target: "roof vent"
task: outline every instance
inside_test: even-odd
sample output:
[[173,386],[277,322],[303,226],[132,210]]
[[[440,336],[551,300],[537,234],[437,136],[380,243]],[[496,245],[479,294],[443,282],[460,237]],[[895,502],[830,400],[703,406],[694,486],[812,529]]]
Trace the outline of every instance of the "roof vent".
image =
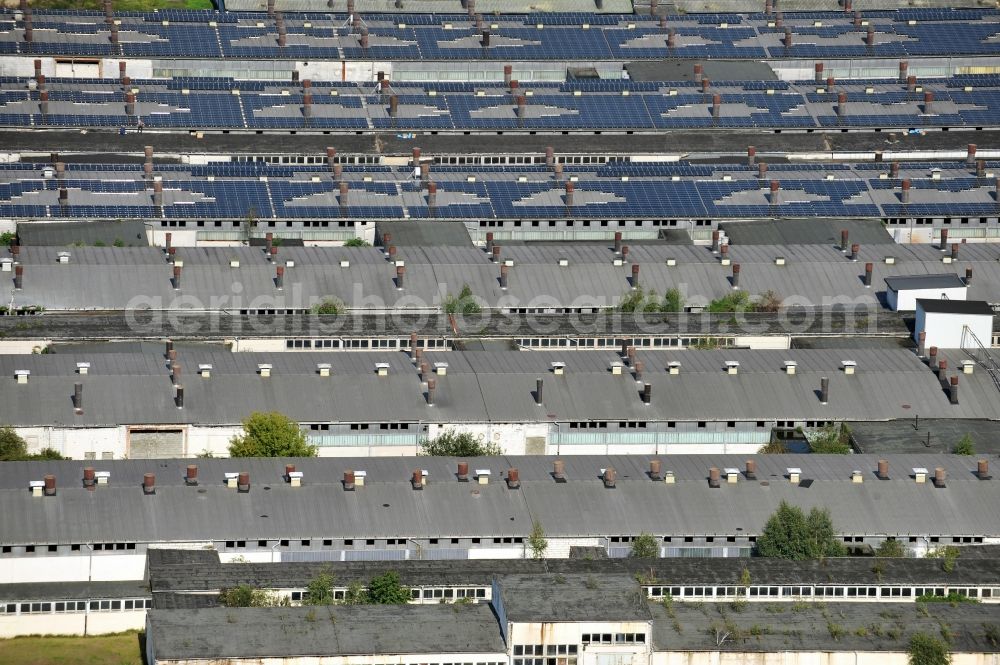
[[447,374],[447,370],[450,365],[446,362],[434,362],[434,373],[440,376],[444,376]]
[[716,489],[720,487],[720,477],[721,479],[720,470],[716,467],[711,467],[709,470],[709,476],[708,480],[710,488],[714,488]]
[[89,374],[89,370],[91,366],[91,362],[76,362],[77,373],[81,375],[85,375]]
[[552,476],[557,483],[566,483],[567,481],[565,470],[565,463],[562,459],[553,460],[553,469]]
[[423,490],[427,483],[428,473],[426,470],[418,469],[413,469],[411,476],[411,485],[413,490]]
[[70,252],[60,251],[57,255],[57,259],[58,263],[63,264],[69,264],[71,255]]
[[269,377],[273,368],[272,364],[266,363],[262,363],[258,365],[259,373],[261,377]]
[[667,366],[669,374],[674,375],[679,375],[681,367],[681,363],[678,361],[670,361]]
[[507,485],[509,489],[516,489],[520,488],[519,472],[517,468],[513,467],[508,470],[507,475]]
[[877,477],[881,480],[889,480],[889,464],[888,460],[880,459],[877,466]]
[[459,482],[468,482],[469,478],[469,465],[467,461],[462,461],[457,463],[457,470],[456,477]]
[[561,361],[555,361],[551,363],[552,370],[554,375],[563,375],[566,367],[566,363]]
[[236,472],[226,472],[224,475],[226,483],[227,488],[233,489],[237,488],[238,479],[240,474]]
[[210,378],[213,367],[212,364],[198,364],[198,372],[201,377],[206,379]]
[[355,478],[355,487],[364,487],[366,482],[367,474],[366,470],[357,470],[354,472]]
[[738,374],[739,365],[740,365],[739,361],[731,360],[725,362],[726,372],[731,375],[734,375]]
[[856,373],[857,362],[852,360],[844,360],[841,362],[845,376],[846,375],[852,375]]
[[801,468],[795,467],[790,467],[786,469],[786,471],[789,481],[793,484],[799,484],[801,477]]
[[144,495],[155,495],[155,474],[151,473],[145,473],[143,477],[143,481],[142,486]]
[[668,484],[675,484],[675,476],[673,471],[669,470],[664,473],[664,482]]
[[31,370],[22,369],[20,370],[15,370],[15,376],[17,384],[27,384],[30,376]]
[[375,364],[375,370],[378,376],[388,376],[390,367],[389,363],[380,362]]
[[356,475],[354,470],[349,469],[344,471],[343,476],[343,489],[346,491],[354,491],[357,485],[356,480]]
[[927,469],[924,467],[914,467],[912,470],[913,475],[916,483],[925,483],[928,473]]
[[322,377],[329,377],[331,373],[331,369],[332,367],[331,363],[317,363],[317,368],[318,374]]
[[946,486],[945,479],[946,481],[946,473],[944,467],[936,467],[934,474],[933,483],[936,488],[945,488]]
[[475,469],[475,477],[479,485],[484,485],[488,484],[490,479],[491,473],[491,469]]
[[783,364],[785,373],[789,375],[795,375],[797,370],[797,361],[791,360],[786,360]]
[[187,465],[186,470],[185,481],[185,485],[190,486],[198,486],[198,465],[191,465]]
[[96,471],[95,474],[96,483],[99,485],[105,485],[109,484],[110,479],[110,475],[111,475],[109,471]]
[[863,483],[863,476],[861,470],[853,470],[851,476],[852,483],[859,484]]
[[287,474],[288,482],[291,487],[301,487],[303,476],[303,472],[299,471],[291,471]]
[[755,480],[757,476],[756,475],[756,460],[750,459],[745,461],[745,475],[748,480]]
[[739,469],[734,467],[726,467],[723,471],[729,484],[736,484],[738,481],[739,473]]
[[661,461],[658,459],[654,459],[649,461],[649,470],[648,475],[651,480],[656,481],[661,480]]
[[601,475],[605,488],[611,489],[616,487],[617,472],[613,467],[609,467],[601,470]]
[[979,459],[977,465],[977,470],[976,474],[979,480],[987,480],[991,479],[989,472],[989,463],[987,459]]
[[975,361],[967,359],[960,362],[962,373],[967,374],[973,374],[975,365]]
[[623,370],[623,362],[615,360],[617,361],[611,361],[610,365],[611,373],[614,375],[621,375]]

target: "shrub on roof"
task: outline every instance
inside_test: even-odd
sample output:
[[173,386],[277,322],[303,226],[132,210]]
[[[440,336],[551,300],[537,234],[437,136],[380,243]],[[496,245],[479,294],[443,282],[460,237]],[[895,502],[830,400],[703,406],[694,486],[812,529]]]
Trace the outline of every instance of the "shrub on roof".
[[229,452],[232,457],[311,457],[317,455],[317,447],[309,444],[304,433],[296,422],[278,412],[255,412],[243,421],[244,434],[231,438]]

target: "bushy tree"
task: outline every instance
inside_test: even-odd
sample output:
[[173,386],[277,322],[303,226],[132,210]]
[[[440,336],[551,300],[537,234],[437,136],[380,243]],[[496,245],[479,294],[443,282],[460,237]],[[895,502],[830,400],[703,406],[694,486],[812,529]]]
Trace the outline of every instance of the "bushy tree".
[[424,440],[421,444],[421,454],[431,456],[475,457],[482,456],[495,456],[502,455],[503,451],[500,446],[491,442],[481,440],[469,432],[457,432],[453,430],[443,432],[433,439]]
[[327,298],[316,304],[310,309],[313,314],[326,315],[336,315],[341,314],[344,310],[344,303],[335,298]]
[[369,581],[367,597],[370,604],[408,604],[411,599],[410,589],[401,585],[399,574],[395,571],[390,571],[382,575],[373,578]]
[[288,606],[289,602],[287,598],[281,597],[274,593],[247,585],[243,584],[238,586],[221,590],[219,599],[221,604],[228,607],[265,607]]
[[885,539],[878,547],[875,551],[875,556],[883,558],[901,558],[906,556],[906,548],[902,541],[894,539]]
[[27,453],[27,445],[25,441],[11,426],[0,427],[0,461],[48,460],[58,460],[65,459],[59,452],[51,448],[45,448],[34,454]]
[[317,448],[307,442],[306,436],[297,423],[279,412],[253,412],[243,423],[244,433],[231,439],[228,451],[232,457],[309,457],[317,455]]
[[647,533],[642,533],[633,540],[630,554],[630,558],[650,559],[659,557],[659,550],[658,543],[655,537]]
[[851,453],[850,438],[850,430],[844,422],[839,424],[830,424],[810,431],[808,437],[808,444],[812,453],[821,454],[847,454]]
[[467,315],[476,314],[481,312],[481,307],[468,284],[464,284],[458,296],[450,295],[445,299],[443,306],[444,313],[451,314],[460,314]]
[[532,554],[532,558],[537,559],[543,558],[548,546],[548,542],[545,536],[544,530],[541,524],[538,520],[534,520],[532,524],[532,530],[528,540],[528,544]]
[[302,601],[304,605],[330,605],[334,604],[333,584],[334,580],[333,575],[328,572],[322,572],[308,584]]
[[630,313],[641,312],[645,313],[674,312],[681,312],[684,308],[684,300],[679,290],[675,288],[668,289],[661,300],[656,291],[651,289],[646,292],[640,287],[625,293],[617,308],[623,312]]
[[817,559],[844,555],[847,548],[837,539],[828,510],[813,508],[807,515],[799,508],[782,501],[776,512],[769,518],[756,544],[757,554],[766,557],[796,560]]
[[355,237],[346,241],[344,244],[345,247],[367,247],[371,244],[364,239],[359,237]]
[[948,665],[951,660],[948,644],[942,639],[923,633],[915,633],[910,640],[908,650],[908,659],[909,665]]

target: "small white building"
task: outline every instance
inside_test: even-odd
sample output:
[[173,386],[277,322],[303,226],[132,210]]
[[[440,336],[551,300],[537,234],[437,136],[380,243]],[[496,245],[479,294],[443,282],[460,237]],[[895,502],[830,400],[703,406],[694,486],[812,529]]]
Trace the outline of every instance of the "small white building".
[[992,339],[993,321],[993,310],[986,302],[980,301],[917,299],[916,304],[916,313],[914,337],[919,343],[920,332],[926,333],[925,343],[926,347],[936,346],[940,348],[949,348],[978,347],[972,335],[982,344],[988,347]]
[[937,274],[898,276],[885,278],[887,289],[886,297],[888,306],[895,311],[912,311],[916,309],[916,299],[929,299],[966,301],[967,285],[957,274],[947,274]]

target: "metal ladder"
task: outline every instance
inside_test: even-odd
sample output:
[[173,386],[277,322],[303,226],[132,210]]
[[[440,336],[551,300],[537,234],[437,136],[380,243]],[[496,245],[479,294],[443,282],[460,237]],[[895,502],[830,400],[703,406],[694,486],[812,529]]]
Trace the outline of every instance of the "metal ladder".
[[1000,392],[1000,365],[997,361],[989,352],[969,326],[964,325],[962,335],[962,349],[979,365],[989,373],[996,388]]

